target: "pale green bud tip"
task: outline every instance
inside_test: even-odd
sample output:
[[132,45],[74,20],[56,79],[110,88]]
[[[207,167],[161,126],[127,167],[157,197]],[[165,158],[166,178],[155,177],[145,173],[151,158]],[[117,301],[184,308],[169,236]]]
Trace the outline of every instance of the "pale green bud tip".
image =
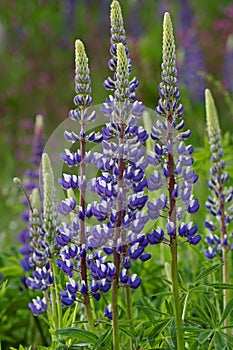
[[47,153],[43,153],[42,156],[42,165],[43,169],[46,169],[51,168],[51,165],[49,157]]
[[37,209],[39,212],[41,207],[41,203],[40,194],[38,188],[34,188],[32,191],[31,197],[31,201],[32,207],[33,209]]
[[16,185],[21,186],[21,181],[18,177],[14,177],[13,180],[13,181]]
[[35,127],[37,129],[42,129],[44,125],[44,117],[42,115],[38,114],[37,116],[36,114]]
[[163,26],[163,50],[171,49],[170,48],[172,45],[172,50],[176,49],[175,48],[174,36],[173,31],[173,27],[170,15],[167,11],[164,15]]
[[85,50],[84,44],[83,44],[81,40],[79,40],[79,39],[75,41],[75,57],[76,65],[80,65],[84,63],[84,61],[86,65],[88,61],[88,59]]
[[209,137],[213,136],[213,134],[219,134],[220,136],[220,129],[219,124],[217,111],[213,97],[211,91],[208,89],[206,89],[205,92],[205,100],[206,114],[207,126],[207,130]]
[[53,178],[53,173],[51,163],[49,157],[47,153],[43,153],[42,156],[42,168],[43,182],[45,178],[45,175],[48,174]]
[[123,21],[121,9],[119,2],[117,0],[113,0],[111,5],[111,9],[110,16],[111,22],[115,21],[115,19],[116,19],[121,22]]

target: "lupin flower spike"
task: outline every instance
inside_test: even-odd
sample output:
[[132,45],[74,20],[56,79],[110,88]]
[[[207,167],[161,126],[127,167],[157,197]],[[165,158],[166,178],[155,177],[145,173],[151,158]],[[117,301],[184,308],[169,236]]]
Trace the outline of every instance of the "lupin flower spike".
[[[213,196],[209,196],[206,202],[206,207],[210,214],[213,218],[214,222],[207,220],[205,223],[206,228],[210,231],[210,235],[207,236],[206,241],[209,245],[209,249],[205,251],[205,256],[210,259],[216,256],[222,255],[223,260],[227,259],[226,254],[229,249],[233,248],[232,242],[230,242],[232,238],[230,234],[226,231],[229,224],[233,219],[233,208],[231,204],[233,197],[233,188],[226,186],[229,175],[225,168],[226,164],[224,160],[224,153],[222,143],[221,130],[219,124],[217,110],[211,93],[209,89],[206,89],[205,93],[206,101],[206,110],[207,130],[210,146],[212,167],[210,169],[211,178],[208,184],[209,188]],[[220,231],[220,235],[216,234]]]
[[[76,166],[79,170],[79,176],[67,174],[63,174],[63,178],[59,179],[63,189],[67,191],[68,196],[57,208],[63,216],[70,214],[71,225],[63,223],[60,229],[57,238],[57,243],[62,247],[60,256],[57,260],[57,264],[67,276],[66,290],[61,292],[61,300],[64,306],[70,306],[77,300],[76,295],[79,291],[83,299],[90,329],[95,332],[90,300],[88,278],[87,253],[88,249],[93,249],[91,244],[87,244],[88,233],[90,232],[90,228],[86,221],[88,217],[88,211],[86,205],[86,192],[89,187],[86,178],[86,165],[91,162],[95,163],[95,159],[92,153],[86,151],[86,142],[95,142],[97,143],[102,141],[102,134],[93,132],[86,134],[85,125],[96,118],[96,112],[88,109],[92,103],[90,71],[88,64],[88,60],[83,43],[79,40],[75,41],[75,89],[76,95],[73,99],[77,109],[70,111],[69,115],[71,119],[80,121],[80,135],[77,135],[73,132],[64,132],[65,139],[73,143],[79,140],[79,148],[74,153],[67,149],[62,155],[63,160],[67,163],[69,167]],[[79,202],[76,201],[74,190],[79,189]],[[95,292],[96,300],[99,294]],[[78,263],[78,274],[76,271]]]
[[[217,110],[211,93],[209,89],[206,89],[205,93],[206,103],[206,108],[207,130],[210,146],[212,167],[210,169],[211,178],[208,184],[208,187],[212,194],[206,201],[206,207],[213,219],[213,221],[207,220],[205,222],[205,226],[210,233],[206,238],[206,242],[209,246],[207,250],[204,253],[208,259],[212,259],[217,256],[221,258],[223,263],[222,268],[222,283],[230,283],[229,268],[229,259],[228,255],[229,250],[233,248],[233,232],[230,235],[228,226],[233,219],[233,207],[232,203],[233,197],[233,187],[226,187],[226,183],[229,178],[229,175],[225,168],[226,164],[224,160],[224,154],[222,145],[221,130],[219,124]],[[225,309],[230,299],[229,290],[223,290],[223,310]],[[230,321],[228,316],[224,321],[224,325],[227,326]]]
[[43,211],[44,225],[45,225],[44,229],[49,232],[45,233],[48,234],[48,238],[50,241],[54,241],[55,239],[56,228],[58,227],[58,218],[56,206],[56,199],[54,179],[53,172],[50,160],[47,154],[43,152],[42,159],[42,174],[44,194],[43,199]]
[[[150,174],[148,181],[148,189],[152,191],[161,189],[162,193],[159,198],[147,203],[149,217],[154,220],[161,217],[166,219],[166,236],[163,229],[159,227],[150,234],[147,234],[147,240],[152,244],[165,243],[170,246],[171,260],[171,274],[176,326],[178,328],[176,332],[177,340],[177,349],[184,350],[184,345],[183,332],[179,329],[183,324],[181,313],[177,266],[177,250],[180,238],[184,241],[196,246],[199,242],[202,236],[196,235],[197,227],[192,222],[186,223],[183,220],[186,212],[192,214],[196,213],[199,208],[198,200],[193,198],[191,191],[193,184],[197,181],[198,177],[191,168],[194,160],[190,156],[193,151],[193,147],[185,145],[184,140],[188,139],[190,135],[190,131],[182,131],[184,127],[183,114],[183,105],[179,102],[180,95],[177,76],[175,44],[171,19],[167,11],[164,16],[163,27],[162,73],[161,76],[162,80],[159,86],[159,94],[160,96],[156,112],[159,118],[152,128],[151,138],[156,141],[154,149],[154,154],[148,157],[148,161],[157,167],[161,167],[160,171],[156,169],[153,174]],[[168,189],[167,194],[165,189]]]
[[[26,197],[29,196],[25,191],[31,191],[35,188],[39,188],[39,168],[44,147],[44,124],[42,115],[38,115],[36,116],[34,132],[33,141],[32,153],[30,161],[34,169],[29,169],[25,172],[26,178],[26,182],[23,188],[24,194],[25,192]],[[30,241],[29,227],[30,211],[30,207],[22,213],[22,219],[26,222],[28,226],[19,233],[19,241],[24,245],[20,249],[20,253],[24,254],[24,258],[21,260],[21,264],[24,270],[26,271],[30,270],[29,261],[28,261],[30,253],[30,249],[29,245]],[[27,207],[30,205],[28,199],[25,199],[24,203]]]
[[[156,111],[160,118],[153,127],[151,136],[156,142],[154,149],[154,157],[149,157],[149,161],[152,163],[156,160],[155,164],[162,166],[162,174],[157,170],[149,176],[148,187],[150,191],[161,189],[168,185],[169,192],[167,197],[164,192],[157,201],[154,199],[152,203],[148,203],[148,212],[151,219],[155,219],[161,216],[167,217],[167,223],[166,228],[170,243],[178,236],[183,237],[192,245],[196,245],[200,240],[200,235],[195,235],[197,231],[197,227],[192,225],[192,223],[186,224],[182,221],[186,211],[192,214],[196,213],[199,208],[198,200],[193,198],[191,191],[193,184],[197,181],[198,177],[191,168],[194,160],[190,156],[194,150],[191,145],[186,146],[184,140],[188,139],[190,135],[190,130],[186,131],[182,131],[185,124],[183,120],[183,105],[179,102],[180,98],[180,93],[178,87],[175,46],[172,23],[169,13],[165,13],[163,25],[163,44],[162,81],[159,85],[159,91],[160,97]],[[152,236],[151,241],[168,243],[163,236],[160,240]]]

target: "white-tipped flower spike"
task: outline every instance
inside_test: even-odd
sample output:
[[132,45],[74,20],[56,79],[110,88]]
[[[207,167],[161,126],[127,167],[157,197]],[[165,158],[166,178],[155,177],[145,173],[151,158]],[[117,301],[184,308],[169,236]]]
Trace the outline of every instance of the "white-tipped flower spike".
[[220,140],[221,138],[221,132],[219,124],[217,111],[216,108],[215,103],[210,90],[206,88],[205,93],[205,100],[206,112],[207,130],[209,139],[217,136]]
[[[111,37],[110,41],[111,45],[110,49],[110,53],[112,57],[108,62],[109,67],[111,71],[116,71],[117,65],[117,48],[118,44],[122,44],[125,48],[126,55],[128,57],[129,51],[127,45],[123,19],[122,14],[121,8],[119,3],[117,0],[113,0],[111,7],[110,21],[111,23]],[[108,90],[115,90],[117,82],[115,76],[113,78],[109,77],[104,81],[104,87]],[[135,77],[129,82],[130,86],[130,100],[133,101],[135,100],[135,91],[138,85],[137,79]],[[132,60],[128,58],[128,62],[127,66],[130,74],[132,64]]]
[[[233,190],[231,187],[227,187],[225,183],[228,179],[229,175],[225,168],[224,153],[222,145],[221,134],[216,106],[210,90],[206,89],[205,93],[206,105],[206,111],[207,131],[209,140],[211,156],[211,160],[213,164],[210,170],[211,178],[208,184],[208,188],[212,191],[212,196],[209,196],[205,204],[208,211],[213,217],[214,222],[209,220],[205,221],[205,226],[210,233],[206,238],[207,245],[208,243],[211,249],[205,250],[205,255],[209,260],[222,253],[222,249],[226,250],[230,249],[232,247],[231,242],[232,237],[227,235],[227,226],[233,219],[233,208],[231,204],[233,197]],[[215,234],[219,232],[219,236]]]
[[40,193],[38,188],[34,188],[32,191],[31,198],[31,202],[32,208],[37,210],[39,213],[41,209],[41,200]]
[[54,238],[54,234],[53,230],[55,229],[57,222],[56,199],[55,192],[55,188],[53,172],[50,160],[47,154],[43,152],[42,159],[42,172],[43,184],[44,196],[43,203],[45,230],[49,230],[48,234],[50,238],[50,239]]
[[74,120],[78,120],[82,125],[84,121],[92,121],[97,115],[93,112],[89,115],[84,113],[86,109],[92,104],[91,90],[91,86],[90,71],[88,63],[88,58],[83,44],[80,40],[76,40],[75,43],[75,89],[76,95],[74,98],[74,102],[77,107],[75,110],[71,110],[69,114],[70,118]]
[[[191,231],[187,227],[182,221],[185,213],[195,214],[199,208],[199,204],[197,199],[193,199],[192,190],[192,186],[198,179],[198,175],[193,172],[192,165],[194,160],[191,156],[194,150],[191,145],[186,146],[184,141],[188,139],[190,135],[190,130],[182,131],[185,124],[183,120],[183,105],[179,102],[180,98],[180,94],[178,84],[176,62],[176,50],[172,22],[169,14],[167,11],[164,16],[163,27],[163,38],[161,83],[159,85],[159,93],[160,97],[156,109],[156,113],[160,117],[152,128],[151,138],[157,142],[154,147],[154,155],[148,157],[148,161],[152,164],[156,166],[155,160],[159,163],[162,168],[159,175],[158,170],[149,176],[148,187],[150,191],[161,189],[168,186],[168,193],[164,192],[165,200],[160,201],[153,203],[148,202],[148,212],[150,217],[154,219],[163,216],[167,216],[167,208],[169,208],[168,214],[169,224],[167,227],[167,232],[170,242],[178,236],[183,237],[189,243],[193,245],[198,244],[201,238],[200,235],[195,235],[197,229],[195,225]],[[151,240],[156,242],[156,238],[152,236]],[[160,204],[165,203],[166,208]]]

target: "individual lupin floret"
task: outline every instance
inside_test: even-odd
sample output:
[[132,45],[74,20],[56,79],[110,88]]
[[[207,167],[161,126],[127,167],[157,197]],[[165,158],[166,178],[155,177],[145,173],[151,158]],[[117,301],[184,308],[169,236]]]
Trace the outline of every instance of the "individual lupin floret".
[[210,147],[212,165],[210,169],[210,173],[211,177],[208,184],[208,187],[213,194],[207,198],[206,207],[210,214],[213,218],[211,222],[208,218],[205,222],[205,226],[210,233],[206,238],[206,242],[209,246],[209,249],[205,251],[205,255],[209,260],[217,256],[222,256],[225,260],[224,256],[227,251],[232,248],[232,236],[228,230],[228,226],[233,219],[233,208],[232,204],[233,194],[233,188],[226,185],[229,175],[225,168],[226,164],[224,160],[224,153],[222,143],[221,130],[219,124],[217,110],[211,93],[209,89],[206,89],[205,93],[206,103],[206,110],[207,130]]

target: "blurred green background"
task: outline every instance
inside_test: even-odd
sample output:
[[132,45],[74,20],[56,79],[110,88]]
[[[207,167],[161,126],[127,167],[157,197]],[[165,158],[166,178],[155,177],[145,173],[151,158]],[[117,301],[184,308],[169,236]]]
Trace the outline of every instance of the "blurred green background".
[[[109,57],[109,18],[110,0],[35,0],[31,1],[1,0],[0,7],[0,119],[1,136],[0,140],[1,178],[0,209],[2,216],[0,232],[1,251],[9,241],[16,241],[16,234],[20,228],[19,214],[22,209],[18,189],[11,183],[14,176],[22,177],[29,164],[35,115],[41,112],[45,117],[45,127],[47,140],[54,129],[67,118],[69,109],[73,107],[74,85],[73,81],[74,71],[74,40],[80,38],[85,44],[90,63],[94,104],[101,104],[107,95],[102,82],[110,74],[107,64]],[[142,100],[148,108],[155,108],[158,98],[158,84],[160,80],[161,49],[162,43],[162,20],[164,11],[170,11],[173,21],[177,47],[177,60],[182,98],[185,109],[185,121],[192,131],[191,141],[197,148],[204,147],[205,123],[203,93],[205,87],[210,87],[216,99],[223,134],[228,133],[226,137],[226,146],[232,147],[232,139],[229,133],[233,131],[232,101],[233,81],[233,46],[229,36],[233,31],[233,2],[226,0],[220,2],[216,0],[209,1],[169,0],[158,1],[152,0],[130,0],[121,2],[130,53],[133,63],[133,73],[139,78],[138,98]],[[202,167],[204,159],[208,159],[208,152],[199,157],[202,171],[206,174]],[[200,76],[201,72],[212,76],[207,80]]]

